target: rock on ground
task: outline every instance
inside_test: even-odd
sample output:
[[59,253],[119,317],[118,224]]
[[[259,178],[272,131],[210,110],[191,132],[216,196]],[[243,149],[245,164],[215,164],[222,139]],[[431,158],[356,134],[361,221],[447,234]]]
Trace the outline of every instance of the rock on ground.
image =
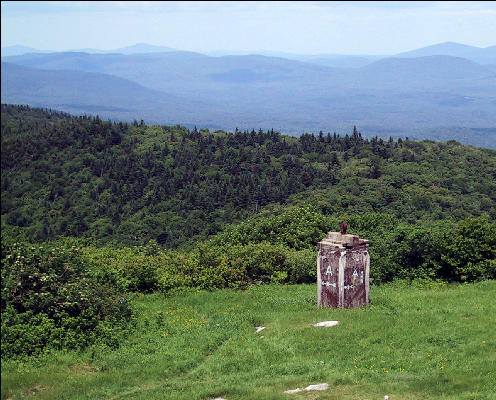
[[299,388],[295,388],[297,389],[293,389],[284,391],[284,393],[289,394],[297,393],[303,391],[303,389]]
[[313,325],[315,327],[331,327],[336,325],[339,324],[339,321],[322,321],[324,322],[320,322]]
[[327,383],[319,383],[321,384],[310,385],[303,389],[299,388],[283,391],[285,392],[283,393],[290,394],[301,392],[305,390],[306,391],[318,391],[327,390],[329,386],[329,384]]
[[327,390],[329,386],[328,383],[322,383],[320,384],[310,385],[305,388],[306,391],[316,390],[318,391]]

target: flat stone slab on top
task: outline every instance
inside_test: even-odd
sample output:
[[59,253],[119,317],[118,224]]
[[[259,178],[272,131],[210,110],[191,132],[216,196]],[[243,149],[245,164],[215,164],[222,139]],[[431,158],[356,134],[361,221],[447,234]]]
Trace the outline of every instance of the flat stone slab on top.
[[326,244],[338,246],[348,247],[352,247],[362,245],[366,245],[370,243],[369,240],[364,239],[360,239],[358,235],[348,234],[342,234],[339,232],[328,232],[328,236],[321,241],[321,242]]

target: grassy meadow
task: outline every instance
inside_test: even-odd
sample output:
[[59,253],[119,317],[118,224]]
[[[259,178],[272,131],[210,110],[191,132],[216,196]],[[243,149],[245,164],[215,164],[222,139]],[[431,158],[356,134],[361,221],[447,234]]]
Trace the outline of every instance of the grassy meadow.
[[[135,316],[130,333],[117,350],[94,346],[83,352],[56,352],[25,361],[3,360],[1,375],[1,399],[213,399],[219,397],[230,399],[381,399],[387,394],[391,400],[400,399],[488,400],[496,398],[496,281],[450,285],[434,283],[408,285],[399,283],[371,287],[371,306],[360,309],[316,309],[316,285],[272,285],[252,286],[245,290],[185,291],[167,296],[161,294],[135,295],[131,300]],[[285,390],[325,382],[330,383],[327,391],[284,394]],[[311,325],[324,320],[339,320],[341,324],[330,328],[316,328]],[[265,330],[255,334],[256,326],[266,326]]]

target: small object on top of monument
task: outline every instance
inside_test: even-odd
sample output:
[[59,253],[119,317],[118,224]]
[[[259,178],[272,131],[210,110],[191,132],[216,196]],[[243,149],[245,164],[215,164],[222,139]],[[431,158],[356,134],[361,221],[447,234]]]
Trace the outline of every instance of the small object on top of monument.
[[[327,237],[318,243],[319,251],[317,259],[317,275],[318,307],[353,308],[369,305],[369,288],[370,256],[368,252],[369,240],[360,239],[358,235],[346,234],[339,232],[329,232]],[[342,221],[340,225],[341,231],[346,231],[346,224]]]
[[340,227],[340,231],[342,235],[346,234],[347,228],[347,224],[343,221],[341,221],[339,225]]

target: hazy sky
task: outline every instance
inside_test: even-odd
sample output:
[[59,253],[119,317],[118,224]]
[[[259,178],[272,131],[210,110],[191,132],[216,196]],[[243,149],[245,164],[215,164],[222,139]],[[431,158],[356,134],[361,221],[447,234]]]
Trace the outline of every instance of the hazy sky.
[[446,41],[453,41],[476,46],[485,47],[496,44],[496,1],[448,2],[349,2],[155,2],[151,1],[135,2],[58,2],[54,1],[38,2],[1,1],[1,47],[19,44],[39,49],[60,50],[84,48],[113,49],[142,42],[185,50],[204,52],[216,50],[245,51],[277,51],[312,54],[319,53],[359,54],[392,54]]

